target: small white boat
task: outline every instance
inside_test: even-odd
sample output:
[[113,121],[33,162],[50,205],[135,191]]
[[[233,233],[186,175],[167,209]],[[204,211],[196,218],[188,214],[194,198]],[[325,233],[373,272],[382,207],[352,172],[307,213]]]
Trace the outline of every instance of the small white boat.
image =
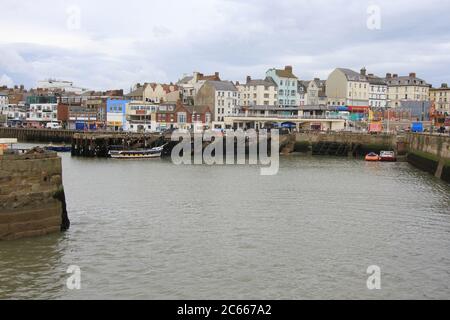
[[381,151],[380,156],[380,161],[387,162],[396,162],[397,160],[396,156],[394,151]]
[[114,159],[143,159],[160,158],[164,149],[165,146],[160,146],[162,147],[157,147],[152,149],[134,150],[111,151],[109,153],[110,157]]

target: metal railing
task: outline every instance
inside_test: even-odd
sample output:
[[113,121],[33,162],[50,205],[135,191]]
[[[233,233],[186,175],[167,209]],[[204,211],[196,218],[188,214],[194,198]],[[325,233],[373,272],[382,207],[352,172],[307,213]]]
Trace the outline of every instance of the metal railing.
[[325,120],[329,119],[340,120],[348,120],[348,118],[341,116],[325,115],[321,116],[317,115],[290,115],[270,114],[244,114],[240,113],[238,114],[227,116],[233,118],[233,117],[246,118],[266,118],[287,119],[304,119],[308,120],[310,119]]

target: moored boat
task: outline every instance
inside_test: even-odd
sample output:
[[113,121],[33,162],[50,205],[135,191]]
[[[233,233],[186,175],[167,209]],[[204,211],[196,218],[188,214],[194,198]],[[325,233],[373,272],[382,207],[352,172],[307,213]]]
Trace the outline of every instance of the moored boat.
[[368,161],[373,162],[380,161],[380,156],[377,154],[373,152],[372,152],[367,155],[366,154],[365,160]]
[[396,162],[397,160],[396,156],[394,151],[381,151],[380,154],[380,161],[387,162]]
[[109,154],[111,158],[116,159],[143,159],[160,158],[164,149],[164,145],[160,147],[152,148],[153,149],[132,150],[110,151]]
[[64,153],[67,152],[71,152],[71,147],[69,146],[59,146],[49,145],[43,148],[46,149],[44,150],[51,151]]

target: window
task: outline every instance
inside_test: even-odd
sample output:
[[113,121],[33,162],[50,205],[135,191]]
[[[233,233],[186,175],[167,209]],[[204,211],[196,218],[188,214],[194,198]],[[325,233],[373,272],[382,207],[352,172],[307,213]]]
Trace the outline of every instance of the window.
[[182,112],[178,113],[178,123],[182,123],[183,124],[187,122],[187,118],[186,113],[180,113]]

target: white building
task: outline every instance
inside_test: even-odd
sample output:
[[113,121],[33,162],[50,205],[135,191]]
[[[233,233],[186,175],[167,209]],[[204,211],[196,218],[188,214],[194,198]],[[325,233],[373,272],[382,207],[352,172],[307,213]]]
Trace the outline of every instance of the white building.
[[27,114],[25,105],[14,105],[10,104],[5,108],[6,110],[7,111],[2,114],[6,115],[8,122],[17,123],[22,123],[26,121],[26,114]]
[[57,103],[41,103],[39,104],[30,104],[29,110],[27,111],[27,115],[26,120],[30,122],[38,122],[44,124],[50,122],[57,122]]
[[158,125],[156,121],[156,113],[159,109],[159,106],[148,102],[131,101],[126,104],[126,122],[124,128],[125,131],[134,132],[156,132]]
[[377,77],[372,74],[368,74],[367,78],[369,82],[369,106],[373,108],[386,108],[388,105],[388,87],[386,82],[381,78]]
[[37,89],[38,88],[40,89],[57,90],[74,93],[81,94],[84,92],[88,91],[88,89],[73,86],[73,82],[60,80],[51,79],[47,79],[47,80],[38,81]]
[[7,94],[1,93],[0,94],[0,106],[7,106],[9,103],[9,99]]

